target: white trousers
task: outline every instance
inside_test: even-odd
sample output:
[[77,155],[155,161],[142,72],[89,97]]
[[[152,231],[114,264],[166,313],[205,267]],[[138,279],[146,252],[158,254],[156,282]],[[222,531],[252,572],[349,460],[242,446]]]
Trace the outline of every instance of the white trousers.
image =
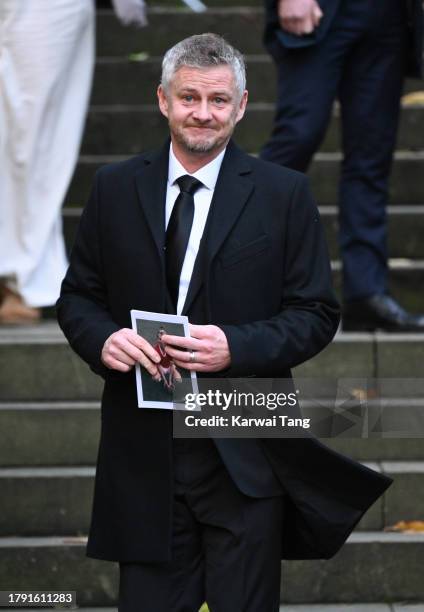
[[58,297],[61,282],[66,270],[67,262],[62,231],[61,207],[77,161],[91,86],[94,61],[94,36],[95,32],[93,0],[1,0],[0,5],[0,277],[21,294],[29,306],[37,307],[53,305]]

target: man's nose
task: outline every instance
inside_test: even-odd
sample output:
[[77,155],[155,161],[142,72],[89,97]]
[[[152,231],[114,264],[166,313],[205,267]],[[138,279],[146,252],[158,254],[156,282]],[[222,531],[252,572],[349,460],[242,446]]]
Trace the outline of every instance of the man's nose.
[[198,105],[197,105],[193,114],[196,119],[202,122],[206,122],[209,121],[212,117],[212,115],[210,111],[209,104],[207,100],[204,100],[200,101]]

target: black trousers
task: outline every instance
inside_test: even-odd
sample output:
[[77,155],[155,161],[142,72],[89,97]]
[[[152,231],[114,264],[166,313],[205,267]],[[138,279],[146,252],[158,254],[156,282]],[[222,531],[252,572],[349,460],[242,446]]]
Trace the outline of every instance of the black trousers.
[[171,562],[154,564],[120,563],[119,612],[197,612],[206,599],[211,612],[278,612],[280,599],[281,535],[283,512],[283,497],[250,498],[240,492],[231,479],[213,443],[209,440],[174,440],[174,469],[175,473],[174,512],[172,539],[172,558]]

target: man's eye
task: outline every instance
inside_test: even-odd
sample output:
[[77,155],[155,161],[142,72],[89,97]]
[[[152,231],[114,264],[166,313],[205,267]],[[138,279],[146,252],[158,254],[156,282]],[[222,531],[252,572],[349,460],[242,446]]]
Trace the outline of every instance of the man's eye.
[[220,104],[222,104],[226,101],[223,98],[219,97],[215,97],[215,100],[214,98],[215,103]]
[[193,100],[193,96],[191,95],[185,95],[184,98],[185,101],[190,102]]

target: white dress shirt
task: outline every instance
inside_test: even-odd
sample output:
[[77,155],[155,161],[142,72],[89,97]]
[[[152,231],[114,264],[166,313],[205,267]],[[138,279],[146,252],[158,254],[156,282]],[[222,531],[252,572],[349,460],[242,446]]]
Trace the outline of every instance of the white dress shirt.
[[165,223],[167,228],[174,204],[180,192],[179,187],[175,180],[184,175],[193,176],[203,184],[194,194],[194,218],[180,278],[177,308],[177,315],[182,312],[200,243],[204,230],[221,164],[225,153],[225,149],[213,160],[192,174],[184,168],[174,155],[171,142],[170,146],[167,191],[166,196]]

